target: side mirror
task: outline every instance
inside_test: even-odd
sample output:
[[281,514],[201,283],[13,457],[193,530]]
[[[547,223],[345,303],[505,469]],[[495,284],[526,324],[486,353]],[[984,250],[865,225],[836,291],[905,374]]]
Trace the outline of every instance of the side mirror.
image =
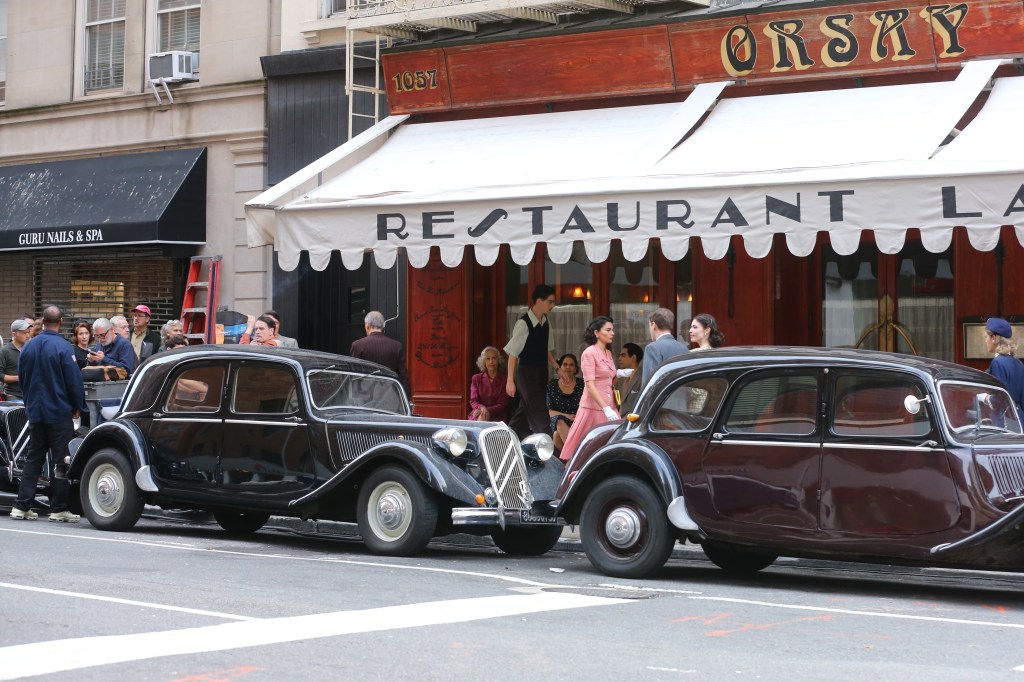
[[918,398],[913,395],[907,395],[904,400],[904,404],[905,408],[909,414],[914,415],[919,414],[921,407],[921,403],[930,402],[930,397]]

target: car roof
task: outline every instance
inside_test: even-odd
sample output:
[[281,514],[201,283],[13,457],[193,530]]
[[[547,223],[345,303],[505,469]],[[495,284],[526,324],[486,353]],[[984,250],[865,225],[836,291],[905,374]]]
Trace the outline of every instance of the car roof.
[[374,372],[392,378],[397,378],[396,373],[385,367],[369,361],[321,351],[243,344],[234,344],[212,345],[208,344],[190,346],[161,352],[150,357],[152,361],[176,364],[180,361],[201,358],[205,360],[222,359],[229,360],[247,356],[252,357],[283,359],[296,363],[301,366],[302,371],[332,369],[361,373]]
[[954,380],[990,383],[994,380],[987,374],[974,368],[949,362],[913,355],[861,349],[812,347],[760,346],[737,346],[700,351],[695,351],[673,358],[663,366],[680,370],[689,370],[711,366],[731,367],[746,366],[767,366],[779,364],[819,364],[871,366],[880,368],[896,366],[929,375],[936,381],[945,380]]

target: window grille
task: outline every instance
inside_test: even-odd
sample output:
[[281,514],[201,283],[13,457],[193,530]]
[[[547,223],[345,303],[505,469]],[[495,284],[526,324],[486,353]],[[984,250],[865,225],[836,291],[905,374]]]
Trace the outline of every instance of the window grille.
[[119,88],[123,86],[125,53],[125,0],[87,0],[86,29],[86,62],[84,82],[85,92],[101,89]]
[[200,38],[200,2],[196,0],[158,0],[157,14],[158,20],[159,52],[175,50],[189,51],[193,53],[193,70],[199,70]]
[[183,270],[187,259],[175,259],[164,256],[159,249],[132,249],[130,253],[86,249],[75,252],[55,251],[28,253],[7,252],[0,254],[0,269],[3,273],[5,291],[0,303],[0,326],[6,333],[12,320],[26,313],[38,316],[45,305],[58,304],[65,313],[63,333],[69,335],[75,321],[85,319],[91,321],[100,316],[123,315],[131,321],[130,309],[141,302],[152,309],[151,328],[158,330],[166,321],[177,317],[180,312],[182,292],[175,291],[175,272]]

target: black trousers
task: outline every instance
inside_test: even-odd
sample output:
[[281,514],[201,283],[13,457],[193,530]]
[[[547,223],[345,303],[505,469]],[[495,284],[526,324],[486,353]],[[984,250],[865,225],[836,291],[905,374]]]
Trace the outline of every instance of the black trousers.
[[13,506],[23,511],[29,510],[35,495],[39,477],[47,460],[47,453],[52,452],[49,470],[50,484],[48,496],[50,505],[50,512],[67,511],[70,495],[70,484],[66,477],[65,457],[69,455],[69,444],[73,436],[73,425],[70,414],[65,422],[53,424],[41,423],[33,423],[29,425],[29,444],[24,467],[21,475],[17,498]]
[[522,438],[530,434],[543,433],[550,434],[550,422],[546,402],[546,389],[548,381],[548,366],[519,364],[516,369],[515,383],[519,399],[517,408],[510,421],[510,427]]

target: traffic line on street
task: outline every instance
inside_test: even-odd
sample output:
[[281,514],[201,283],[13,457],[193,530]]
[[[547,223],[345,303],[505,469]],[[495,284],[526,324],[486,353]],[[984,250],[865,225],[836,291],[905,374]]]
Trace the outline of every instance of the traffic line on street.
[[837,614],[908,620],[991,627],[1018,629],[1024,629],[1024,623],[1013,623],[914,615],[822,607],[761,601],[736,598],[707,596],[689,596],[688,599],[723,602],[783,609],[799,610]]
[[0,588],[12,589],[36,592],[54,595],[107,602],[125,605],[172,611],[197,615],[209,616],[240,621],[257,620],[257,618],[239,615],[154,603],[93,594],[76,592],[9,583],[0,582]]
[[372,609],[254,620],[170,631],[77,638],[11,646],[0,648],[0,680],[13,680],[21,677],[45,675],[91,667],[177,655],[187,655],[353,634],[459,623],[536,613],[630,603],[636,600],[591,596],[560,592],[539,592],[534,594],[497,596],[421,603]]

